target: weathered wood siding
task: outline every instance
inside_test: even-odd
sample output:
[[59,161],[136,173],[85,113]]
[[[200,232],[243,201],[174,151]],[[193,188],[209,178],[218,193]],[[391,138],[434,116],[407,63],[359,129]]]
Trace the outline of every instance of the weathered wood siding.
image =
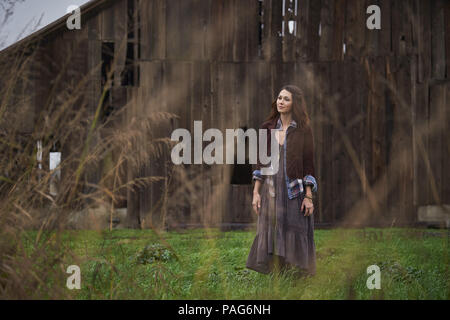
[[[447,161],[449,150],[450,2],[443,0],[297,0],[182,0],[134,1],[140,23],[139,34],[135,29],[133,42],[140,71],[140,82],[121,97],[125,102],[135,98],[138,106],[126,117],[137,117],[161,110],[175,113],[180,117],[169,125],[154,129],[159,136],[167,136],[176,128],[185,128],[192,132],[195,119],[203,121],[203,129],[218,128],[224,133],[226,128],[258,128],[270,110],[270,106],[282,84],[293,83],[304,89],[315,138],[315,163],[319,187],[315,218],[317,223],[348,224],[406,224],[415,222],[417,205],[450,203],[450,175]],[[158,202],[162,195],[167,195],[167,182],[158,182],[136,193],[128,192],[128,210],[130,218],[148,221],[163,217],[168,224],[222,223],[226,222],[247,223],[257,219],[251,211],[251,187],[247,185],[230,185],[232,166],[191,165],[174,175],[175,181],[197,181],[178,205],[170,206],[174,199]],[[46,45],[45,50],[66,57],[63,48],[76,52],[77,70],[87,73],[101,63],[101,44],[105,41],[114,42],[117,49],[129,30],[126,24],[128,0],[117,0],[86,19],[81,32],[66,31]],[[129,168],[128,177],[167,174],[171,169],[162,160],[170,160],[170,153],[134,171]],[[100,72],[97,68],[90,76],[90,92],[86,100],[94,113],[100,93]],[[367,8],[370,4],[381,7],[381,30],[366,29]],[[40,108],[49,88],[45,86],[38,91],[36,106]],[[115,52],[120,71],[125,62],[124,52]],[[289,20],[297,26],[295,32],[289,33]],[[99,180],[94,169],[90,180]],[[146,148],[144,143],[135,148]]]

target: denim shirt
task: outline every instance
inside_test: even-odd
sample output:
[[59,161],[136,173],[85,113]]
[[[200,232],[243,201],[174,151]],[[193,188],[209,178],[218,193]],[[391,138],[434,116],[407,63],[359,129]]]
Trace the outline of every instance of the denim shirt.
[[[307,175],[301,179],[289,179],[286,173],[286,159],[287,137],[290,127],[297,127],[297,124],[295,120],[291,120],[290,124],[286,131],[286,135],[283,146],[284,150],[284,155],[283,159],[284,163],[284,173],[288,195],[288,199],[293,199],[297,197],[304,192],[304,186],[311,186],[313,192],[317,192],[317,183],[315,178],[311,175]],[[258,180],[263,181],[264,179],[262,175],[260,170],[254,170],[253,173],[253,180]],[[281,129],[282,125],[281,119],[278,119],[276,127],[277,131]]]

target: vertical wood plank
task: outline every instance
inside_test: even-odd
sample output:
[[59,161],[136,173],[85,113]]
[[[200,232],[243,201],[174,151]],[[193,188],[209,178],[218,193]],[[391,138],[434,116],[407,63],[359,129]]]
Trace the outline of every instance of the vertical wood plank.
[[413,162],[410,160],[413,159],[413,132],[412,127],[413,123],[412,100],[412,88],[411,84],[412,80],[411,69],[411,60],[406,58],[399,79],[399,94],[404,100],[405,104],[401,109],[404,113],[404,117],[401,121],[402,135],[402,143],[404,144],[405,154],[404,161],[406,165],[404,169],[404,174],[402,177],[402,181],[404,188],[403,202],[404,210],[403,214],[405,222],[408,223],[414,221],[415,217],[415,213],[413,209],[413,187],[414,183],[413,178]]
[[[352,139],[352,131],[350,125],[350,119],[357,115],[358,111],[353,115],[351,111],[352,101],[354,101],[354,96],[352,96],[352,83],[354,83],[351,79],[353,78],[352,65],[351,61],[345,61],[339,64],[341,67],[339,72],[342,74],[340,89],[341,98],[339,102],[339,113],[340,123],[343,128],[342,136],[343,134],[350,142],[350,146],[347,146],[342,142],[340,172],[336,174],[341,175],[341,190],[342,214],[346,216],[349,212],[349,208],[354,199],[355,194],[350,192],[352,186],[349,184],[354,184],[355,182],[351,180],[354,176],[355,168],[350,156],[351,150],[348,148],[354,148],[354,143],[357,141]],[[340,139],[343,142],[344,136]],[[347,174],[342,174],[344,172]]]
[[257,0],[250,0],[247,4],[247,14],[245,18],[246,30],[246,54],[245,61],[252,61],[259,60],[258,51],[258,39],[260,30],[259,1]]
[[[171,70],[163,63],[156,61],[154,62],[141,62],[142,78],[141,80],[143,88],[138,90],[138,103],[136,116],[138,121],[143,117],[151,119],[149,123],[150,127],[149,135],[143,136],[139,141],[140,154],[143,156],[138,166],[139,173],[141,177],[145,177],[158,176],[167,177],[166,161],[168,156],[163,148],[159,151],[148,154],[149,150],[153,150],[155,138],[167,137],[172,129],[167,121],[157,120],[156,113],[162,111],[170,112],[170,106],[167,102],[167,88],[164,86],[167,72]],[[140,213],[141,219],[145,219],[146,223],[145,227],[153,226],[161,228],[167,212],[166,204],[163,197],[166,191],[166,185],[164,180],[160,180],[140,189]]]
[[[290,62],[298,59],[305,62],[308,58],[308,28],[309,24],[310,2],[309,0],[298,0],[297,6],[297,17],[295,14],[295,0],[293,3],[294,10],[290,13],[288,9],[289,1],[285,1],[285,15],[283,20],[284,22],[284,37],[282,38],[283,56],[283,62]],[[294,21],[297,25],[296,35],[289,32],[289,21]]]
[[[361,107],[365,103],[364,90],[366,85],[363,67],[357,63],[352,62],[349,67],[348,84],[349,90],[347,102],[348,110],[347,123],[348,121],[348,133],[356,159],[352,160],[349,156],[349,162],[348,164],[352,166],[349,170],[348,179],[346,186],[349,203],[346,203],[346,207],[348,211],[352,210],[355,203],[363,198],[363,184],[360,177],[361,176],[365,177],[365,165],[363,155],[361,151],[365,149],[366,138],[363,133],[364,125],[364,114]],[[353,164],[353,161],[357,161],[357,165]]]
[[320,35],[319,56],[320,60],[327,61],[332,59],[333,46],[334,30],[334,7],[335,1],[331,0],[322,0],[321,16],[320,29]]
[[246,50],[247,48],[247,40],[246,23],[249,17],[249,10],[248,1],[237,1],[233,3],[233,39],[232,43],[233,55],[233,61],[245,61],[247,54]]
[[101,37],[101,23],[102,21],[101,16],[102,15],[98,14],[88,19],[86,23],[88,31],[88,39],[91,40],[99,40]]
[[321,16],[321,1],[310,1],[308,22],[307,29],[307,55],[309,61],[319,61],[319,47],[320,45],[319,28]]
[[[365,10],[366,8],[361,1],[357,0],[347,0],[347,15],[345,27],[346,39],[346,58],[357,59],[363,54],[365,35],[370,33],[366,31],[365,20],[366,15]],[[378,31],[368,30],[373,33]]]
[[392,50],[395,55],[405,55],[404,36],[400,33],[402,32],[402,28],[403,10],[402,1],[393,1],[391,7],[392,23],[391,36],[392,46]]
[[381,30],[377,31],[380,33],[380,44],[378,53],[383,56],[391,53],[392,49],[392,24],[391,20],[392,14],[392,0],[379,0],[379,4],[381,13]]
[[450,80],[450,2],[446,1],[444,4],[445,10],[444,8],[445,16],[445,23],[444,21],[445,29],[445,41],[446,61],[446,78]]
[[431,69],[431,20],[430,22],[431,12],[430,1],[426,1],[416,0],[417,16],[417,22],[416,29],[417,39],[418,61],[417,77],[418,83],[422,84],[430,77]]
[[[174,130],[178,128],[183,128],[191,132],[191,146],[193,149],[193,119],[194,113],[193,92],[193,85],[195,84],[193,72],[192,62],[187,61],[165,61],[165,77],[163,85],[164,91],[163,99],[166,107],[164,110],[173,114],[177,115],[178,118],[170,122],[170,130]],[[181,188],[182,192],[188,197],[177,199],[170,204],[172,205],[176,204],[177,211],[174,212],[175,216],[171,217],[173,219],[178,219],[178,217],[188,215],[188,222],[199,222],[201,215],[201,205],[194,206],[196,201],[198,204],[199,195],[196,188],[198,184],[196,181],[197,177],[194,171],[199,166],[191,164],[177,167],[181,176],[175,188]],[[191,160],[194,158],[192,153]]]
[[384,57],[378,57],[372,67],[372,72],[370,80],[373,81],[373,91],[369,90],[371,97],[371,113],[370,117],[371,123],[370,127],[372,132],[371,141],[371,153],[367,160],[368,163],[370,159],[370,172],[368,172],[369,181],[373,184],[377,183],[382,186],[380,194],[375,195],[378,201],[381,216],[386,220],[387,216],[386,203],[388,188],[385,172],[387,171],[385,142],[386,134],[386,99],[385,94],[386,90],[385,86],[376,75],[375,72],[381,71],[380,72],[379,76],[385,78]]
[[118,87],[121,86],[121,75],[124,69],[126,61],[127,53],[128,27],[127,29],[127,15],[128,11],[127,0],[121,0],[116,3],[113,7],[114,15],[114,34],[115,46],[114,59],[116,67],[114,73],[114,87]]
[[[127,190],[127,209],[126,228],[138,228],[141,226],[140,207],[139,209],[140,201],[139,193],[134,188],[130,187]],[[131,122],[137,113],[137,101],[138,97],[136,88],[128,88],[127,96],[129,101],[134,101],[130,108],[127,109],[127,122]],[[138,175],[135,163],[129,159],[127,161],[127,178],[128,182],[133,181]],[[138,149],[138,146],[136,143],[133,146],[134,151]]]
[[[365,32],[365,36],[364,55],[375,56],[379,54],[380,40],[381,36],[380,32],[381,30],[375,29],[371,30],[367,28],[366,24],[366,20],[369,16],[366,12],[367,8],[371,5],[376,5],[380,7],[381,15],[386,15],[389,13],[383,11],[380,5],[380,1],[366,0],[365,3],[360,1],[358,2],[364,5],[363,6],[358,13],[358,17],[364,17],[363,21],[358,21],[359,25],[363,27]],[[381,26],[382,29],[386,26]]]
[[412,188],[413,194],[412,193],[413,206],[415,212],[418,204],[418,194],[419,184],[417,180],[418,154],[417,143],[416,145],[417,135],[416,116],[417,102],[416,98],[417,84],[417,55],[413,55],[411,58],[411,65],[410,63],[411,71],[411,120],[412,142],[412,176],[413,184]]
[[[360,182],[361,191],[360,200],[370,204],[373,197],[377,200],[384,197],[385,189],[378,195],[370,194],[375,183],[381,183],[379,175],[383,172],[374,172],[373,168],[378,165],[380,171],[385,168],[382,153],[379,146],[384,146],[384,131],[381,129],[384,125],[384,117],[378,120],[377,115],[384,115],[384,101],[377,99],[381,96],[384,97],[384,90],[377,90],[380,86],[376,81],[376,74],[375,70],[382,70],[383,62],[379,68],[372,66],[377,58],[373,57],[367,57],[361,61],[365,64],[360,66],[361,70],[357,71],[356,78],[359,85],[357,102],[361,119],[354,135],[358,136],[361,141],[359,153],[361,165],[361,173],[362,177]],[[375,222],[379,222],[384,213],[383,206],[380,206],[372,211],[369,216],[362,216]],[[380,200],[375,205],[380,205]],[[363,206],[361,209],[368,208]],[[371,62],[369,66],[369,59]]]
[[212,0],[211,3],[208,24],[207,22],[206,47],[206,57],[211,60],[219,60],[221,57],[223,32],[221,32],[220,26],[224,25],[224,15],[223,10],[224,0]]
[[[191,78],[194,77],[190,82],[192,83],[191,92],[191,122],[196,121],[202,121],[202,128],[204,132],[211,127],[210,90],[210,72],[209,63],[200,61],[191,63]],[[209,165],[203,164],[200,167],[198,178],[201,180],[197,183],[200,186],[199,195],[201,202],[198,210],[202,219],[210,225],[216,217],[216,212],[212,209],[210,195],[211,183],[209,173]],[[202,150],[210,143],[204,142],[202,144]]]
[[114,26],[114,6],[108,6],[100,12],[101,22],[101,39],[105,41],[114,41],[115,37],[114,36],[115,27]]
[[[166,42],[166,57],[171,60],[175,59],[179,59],[183,60],[187,59],[190,55],[189,39],[192,34],[192,28],[190,23],[187,23],[187,15],[185,15],[183,10],[187,9],[187,4],[185,4],[191,0],[184,1],[170,0],[166,0],[166,37],[171,40]],[[183,33],[179,32],[183,29]]]
[[[206,24],[206,16],[209,11],[208,4],[198,0],[187,0],[183,1],[171,0],[166,0],[167,7],[166,12],[167,18],[166,22],[167,38],[171,40],[166,42],[167,48],[167,57],[170,59],[184,60],[203,59],[205,52],[205,37],[206,31],[204,27]],[[232,44],[231,39],[229,44]]]
[[333,162],[332,157],[332,145],[333,127],[330,115],[330,109],[332,106],[332,88],[329,80],[331,76],[331,64],[327,63],[322,63],[320,64],[322,79],[322,96],[323,98],[321,106],[322,134],[323,139],[321,144],[322,148],[322,156],[319,160],[321,164],[321,186],[319,190],[320,204],[321,202],[320,210],[322,218],[321,222],[327,221],[328,222],[334,222],[333,204],[332,199],[333,194],[332,171],[332,166]]
[[[449,140],[443,136],[446,121],[445,117],[446,111],[446,99],[448,87],[445,83],[438,83],[430,87],[430,102],[429,143],[430,163],[432,171],[430,190],[431,192],[429,202],[435,204],[441,204],[443,195],[442,190],[444,176],[443,175],[443,163],[448,164],[442,159],[444,147],[444,141]],[[444,135],[448,135],[447,131]]]
[[[223,77],[221,63],[213,62],[211,64],[210,86],[212,94],[211,95],[211,122],[214,127],[222,130],[221,126],[222,116],[222,98],[223,91],[221,90]],[[221,221],[225,219],[225,213],[223,203],[222,201],[223,197],[222,174],[223,166],[218,165],[212,167],[210,175],[213,179],[211,189],[212,206]]]
[[166,27],[167,23],[166,16],[166,0],[155,0],[151,1],[140,1],[141,19],[141,60],[162,59],[166,58]]
[[261,38],[261,57],[266,61],[270,60],[271,52],[271,42],[272,44],[271,31],[272,28],[271,23],[271,19],[272,1],[263,1],[261,4],[262,15],[261,19],[263,27],[261,33],[262,31]]
[[[332,220],[335,222],[342,221],[344,214],[342,191],[344,187],[342,180],[343,178],[342,172],[343,155],[342,132],[333,130],[334,134],[331,138],[331,152],[332,158],[331,179],[333,187],[331,201],[332,206],[331,210],[332,214]],[[331,66],[331,76],[330,74],[332,101],[331,99],[328,115],[330,118],[332,125],[337,126],[338,124],[342,124],[342,115],[339,111],[342,105],[341,102],[341,93],[343,82],[343,71],[342,64],[334,63]]]
[[259,62],[255,64],[256,79],[251,82],[249,95],[251,100],[250,107],[250,121],[249,126],[258,129],[270,112],[271,107],[272,91],[271,80],[270,65],[264,62]]
[[446,66],[445,59],[445,37],[444,14],[444,0],[432,0],[431,5],[431,41],[432,49],[431,53],[432,57],[432,77],[436,79],[444,79],[445,77]]
[[[403,57],[396,60],[390,58],[390,62],[392,73],[391,81],[395,91],[388,92],[392,96],[393,117],[392,122],[393,126],[392,137],[392,146],[390,151],[389,160],[390,166],[389,179],[390,191],[388,201],[391,210],[392,216],[396,218],[398,223],[406,223],[414,214],[412,206],[413,183],[412,146],[412,125],[411,94],[411,79],[409,58]],[[394,168],[392,164],[399,166]]]
[[322,182],[324,181],[324,168],[323,164],[324,150],[324,137],[323,133],[324,121],[323,117],[324,107],[323,96],[324,92],[323,88],[324,72],[324,66],[320,63],[313,63],[312,66],[315,79],[312,94],[314,98],[312,107],[314,111],[310,118],[314,117],[314,128],[315,150],[315,158],[316,180],[318,184],[318,189],[317,193],[318,197],[317,202],[317,208],[315,222],[324,222],[323,202],[324,194]]
[[222,39],[221,50],[222,54],[221,55],[220,60],[225,61],[233,61],[233,41],[235,33],[235,19],[239,19],[234,14],[234,9],[236,0],[225,0],[222,7],[223,13],[222,11],[223,17],[223,24],[221,29],[222,35],[223,33]]
[[416,52],[417,52],[417,48],[416,39],[414,39],[413,34],[414,25],[416,22],[414,19],[414,9],[413,11],[414,6],[413,4],[414,0],[404,0],[404,18],[402,26],[405,37],[406,54],[411,55]]
[[270,12],[265,12],[270,18],[268,26],[270,25],[269,34],[270,49],[269,58],[271,60],[282,61],[282,39],[281,35],[282,21],[282,1],[272,1],[270,7]]
[[450,203],[450,167],[448,164],[448,160],[450,157],[450,138],[448,133],[450,132],[450,112],[448,107],[450,104],[450,84],[447,82],[444,86],[444,97],[445,101],[443,102],[444,114],[443,118],[445,122],[442,129],[442,166],[443,170],[442,175],[442,203]]
[[345,1],[335,1],[334,16],[334,22],[333,26],[334,30],[333,41],[332,57],[334,61],[339,61],[343,60],[344,54],[343,50],[343,46],[345,38],[344,37],[345,15]]
[[191,0],[188,7],[182,14],[190,18],[191,20],[187,22],[192,24],[192,34],[186,34],[185,35],[183,31],[184,36],[190,38],[191,54],[191,59],[198,60],[203,60],[207,57],[205,56],[206,52],[206,36],[207,32],[206,27],[208,22],[208,17],[210,10],[210,1],[200,0]]
[[[229,63],[219,63],[217,70],[217,109],[215,109],[216,115],[216,123],[217,127],[221,132],[225,132],[225,129],[228,128],[228,119],[231,107],[231,100],[229,95],[232,93],[232,81],[233,75],[231,71],[233,71]],[[224,146],[223,156],[224,164],[225,165],[219,166],[216,177],[220,180],[217,180],[216,191],[218,195],[217,203],[219,209],[222,214],[222,221],[229,221],[230,217],[230,213],[227,209],[226,202],[229,190],[229,184],[225,180],[228,176],[228,167],[226,164],[226,151]]]
[[428,133],[429,109],[429,84],[428,80],[424,79],[423,82],[416,85],[416,93],[415,126],[416,132],[415,139],[417,150],[417,165],[415,174],[417,189],[417,205],[428,205],[429,185],[429,178],[427,162],[429,161],[428,144]]
[[403,55],[411,54],[413,49],[412,36],[411,31],[413,27],[413,23],[412,0],[405,0],[403,1],[393,1],[392,6],[392,42],[393,50],[396,55],[405,56]]

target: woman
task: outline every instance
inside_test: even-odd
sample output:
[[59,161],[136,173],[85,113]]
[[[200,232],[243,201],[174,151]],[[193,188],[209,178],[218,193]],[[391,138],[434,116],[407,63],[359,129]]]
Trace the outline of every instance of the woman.
[[279,169],[275,175],[261,175],[261,165],[258,160],[257,170],[253,171],[254,188],[252,205],[255,212],[258,216],[257,233],[253,243],[245,267],[263,273],[276,272],[293,267],[298,276],[315,275],[315,254],[313,214],[314,208],[312,193],[317,191],[317,185],[314,170],[314,145],[312,132],[303,94],[297,86],[287,85],[282,88],[276,101],[272,102],[272,112],[260,128],[267,129],[268,149],[270,153],[270,129],[278,129],[275,135],[279,148]]

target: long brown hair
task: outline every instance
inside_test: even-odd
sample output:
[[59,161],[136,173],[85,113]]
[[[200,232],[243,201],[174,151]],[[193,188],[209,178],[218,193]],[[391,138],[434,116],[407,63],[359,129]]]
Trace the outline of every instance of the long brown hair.
[[[300,88],[294,85],[284,85],[279,91],[285,90],[289,91],[292,95],[293,102],[292,109],[292,117],[297,123],[300,128],[306,128],[310,123],[310,119],[307,110],[303,92]],[[269,116],[265,121],[272,121],[278,118],[280,114],[277,109],[277,103],[278,95],[274,102],[273,100],[271,112]]]

